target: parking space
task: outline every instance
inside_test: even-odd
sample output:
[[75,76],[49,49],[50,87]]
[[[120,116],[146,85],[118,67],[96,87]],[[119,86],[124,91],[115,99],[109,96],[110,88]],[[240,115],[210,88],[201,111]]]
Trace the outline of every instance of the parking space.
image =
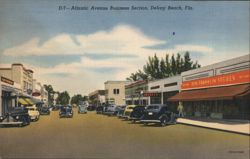
[[249,136],[242,135],[218,131],[178,124],[162,127],[151,125],[147,126],[137,123],[134,124],[129,121],[125,121],[116,117],[111,117],[98,114],[94,112],[89,112],[86,114],[78,114],[75,108],[73,118],[59,118],[58,111],[54,111],[48,116],[41,116],[39,122],[33,122],[28,126],[20,128],[16,127],[4,128],[0,128],[0,158],[89,158],[93,159],[98,158],[118,158],[146,159],[150,158],[154,159],[177,158],[225,158],[229,159],[242,158],[249,158]]

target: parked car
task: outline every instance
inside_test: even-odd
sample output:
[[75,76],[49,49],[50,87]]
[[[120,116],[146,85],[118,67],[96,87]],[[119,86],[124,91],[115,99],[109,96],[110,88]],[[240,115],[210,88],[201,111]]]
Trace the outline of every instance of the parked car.
[[50,115],[50,108],[48,107],[41,107],[39,113],[40,111],[40,115]]
[[60,118],[65,117],[72,118],[73,116],[73,110],[71,106],[62,106],[60,109],[59,114]]
[[3,116],[0,116],[0,125],[15,125],[22,126],[29,125],[30,123],[30,117],[28,113],[28,109],[24,107],[14,107],[11,111]]
[[112,115],[116,115],[117,113],[117,108],[116,110],[117,106],[115,105],[108,105],[105,112],[103,113],[110,116]]
[[53,111],[56,111],[60,109],[61,105],[54,105],[52,108]]
[[145,106],[135,106],[133,110],[130,115],[129,120],[132,120],[130,121],[135,122],[141,120],[141,119],[143,115],[145,110]]
[[35,105],[26,107],[28,109],[28,113],[30,117],[31,121],[38,121],[40,116],[40,114],[36,106]]
[[137,106],[135,105],[127,105],[124,111],[124,113],[122,117],[122,118],[129,119],[130,115],[134,108],[135,107]]
[[126,106],[127,105],[120,105],[122,106],[118,106],[116,107],[117,115],[116,113],[117,117],[121,118],[123,116]]
[[78,108],[78,112],[79,114],[82,113],[86,114],[87,112],[87,106],[85,105],[79,105]]
[[89,105],[87,108],[88,111],[92,111],[96,110],[96,106],[94,105]]
[[104,109],[104,106],[98,106],[96,109],[96,114],[102,114]]
[[143,115],[140,121],[145,125],[147,125],[149,123],[157,123],[161,125],[162,126],[166,126],[168,124],[175,124],[176,122],[176,117],[177,117],[175,113],[168,110],[168,109],[167,105],[155,104],[151,104],[153,105],[148,105],[145,110]]

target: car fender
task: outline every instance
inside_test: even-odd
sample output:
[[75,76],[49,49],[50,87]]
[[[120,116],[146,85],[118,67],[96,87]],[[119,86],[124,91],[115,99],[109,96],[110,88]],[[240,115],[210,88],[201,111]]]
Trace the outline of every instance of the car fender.
[[167,114],[162,114],[159,118],[160,121],[163,117],[169,118]]

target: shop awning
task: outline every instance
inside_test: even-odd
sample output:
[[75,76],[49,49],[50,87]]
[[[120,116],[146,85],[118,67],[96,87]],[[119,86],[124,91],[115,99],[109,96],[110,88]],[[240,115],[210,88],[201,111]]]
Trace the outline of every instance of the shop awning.
[[23,98],[19,98],[18,100],[18,104],[19,103],[23,105],[28,105],[30,104],[26,102]]
[[182,91],[176,95],[169,98],[168,101],[192,101],[211,100],[231,100],[238,97],[238,96],[247,95],[247,91],[249,93],[250,88],[250,84],[242,84],[244,85],[227,86],[215,88],[209,88],[197,90]]
[[30,105],[34,105],[34,104],[31,100],[30,98],[25,98],[25,101]]
[[45,103],[40,100],[35,98],[31,98],[31,101],[36,104],[42,104]]

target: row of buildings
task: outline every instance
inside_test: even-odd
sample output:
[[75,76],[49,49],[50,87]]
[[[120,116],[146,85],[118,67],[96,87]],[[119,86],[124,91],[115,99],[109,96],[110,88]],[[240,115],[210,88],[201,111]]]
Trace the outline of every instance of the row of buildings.
[[117,105],[132,104],[144,105],[153,104],[167,104],[171,108],[176,110],[177,105],[181,102],[183,103],[185,115],[191,117],[205,117],[221,119],[250,119],[250,55],[246,55],[240,57],[217,63],[181,73],[180,75],[153,81],[138,81],[133,83],[126,81],[108,81],[104,83],[105,89],[96,91],[89,94],[89,99],[94,99],[95,103],[93,104],[99,104],[107,102],[111,102]]
[[33,74],[34,72],[30,69],[25,68],[22,64],[18,63],[13,63],[10,68],[0,68],[0,79],[1,77],[0,86],[0,94],[1,98],[0,105],[0,116],[5,114],[9,112],[13,106],[14,107],[24,105],[34,105],[32,104],[40,105],[44,105],[42,104],[48,105],[48,93],[45,89],[43,85],[38,80],[33,78]]

